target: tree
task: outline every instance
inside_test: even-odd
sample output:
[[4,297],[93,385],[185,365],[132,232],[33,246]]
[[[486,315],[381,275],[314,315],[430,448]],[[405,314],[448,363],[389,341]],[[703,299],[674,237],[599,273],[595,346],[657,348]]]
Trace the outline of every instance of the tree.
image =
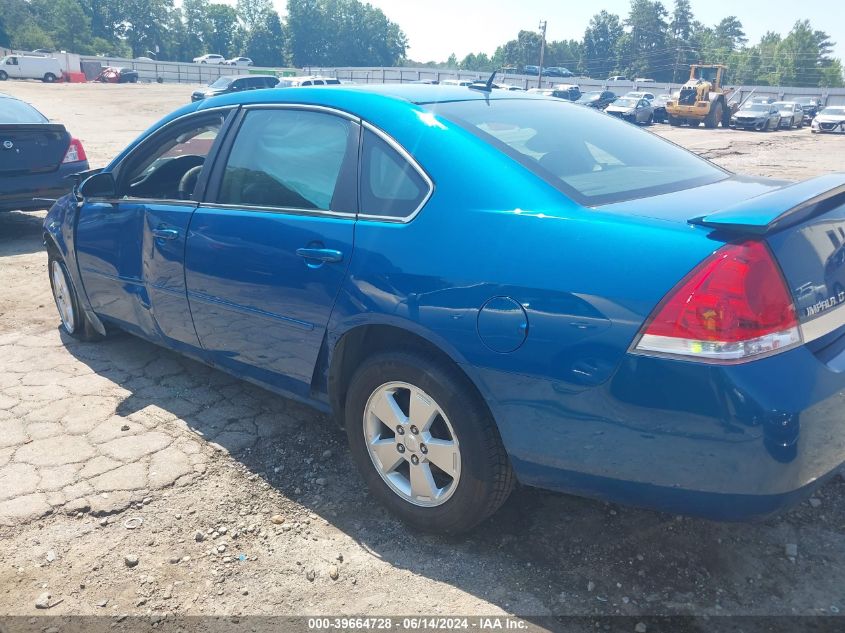
[[256,28],[266,28],[266,16],[274,12],[273,6],[271,0],[237,0],[236,5],[236,11],[238,16],[243,20],[246,30],[250,31]]
[[714,30],[715,39],[717,47],[733,51],[739,49],[747,43],[747,39],[743,30],[742,23],[738,20],[736,16],[730,16],[721,20]]
[[[237,14],[234,8],[228,5],[220,4],[209,4],[206,13],[207,21],[204,36],[205,43],[208,50],[221,54],[227,57],[235,56],[238,52],[235,47],[235,39],[237,27]],[[279,37],[278,46],[281,51],[281,26],[277,12],[273,11],[265,17],[265,25],[273,17],[278,25]]]
[[585,32],[583,40],[583,66],[587,74],[602,77],[606,77],[617,69],[617,51],[619,42],[624,33],[620,17],[603,10],[591,18],[589,25]]
[[678,40],[689,43],[692,33],[694,19],[690,3],[690,0],[675,0],[675,5],[670,24],[671,34]]
[[11,42],[8,34],[6,29],[4,16],[0,12],[0,47],[9,48],[11,47]]
[[668,25],[666,21],[668,14],[661,2],[648,0],[632,0],[629,16],[625,23],[629,30],[620,40],[618,47],[621,55],[621,62],[628,76],[651,76],[659,80],[667,80],[671,78],[674,59],[668,47]]
[[272,11],[265,15],[263,21],[252,28],[248,33],[245,45],[245,54],[250,57],[257,66],[272,67],[285,66],[285,60],[284,56],[285,42],[284,31],[278,13]]

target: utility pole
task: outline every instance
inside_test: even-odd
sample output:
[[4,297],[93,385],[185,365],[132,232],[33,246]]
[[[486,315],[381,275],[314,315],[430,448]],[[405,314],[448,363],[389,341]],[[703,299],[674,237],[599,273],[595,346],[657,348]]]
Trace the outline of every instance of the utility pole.
[[541,44],[539,65],[538,76],[538,89],[543,87],[541,86],[542,78],[546,38],[547,21],[545,19],[539,23],[539,28],[541,32]]

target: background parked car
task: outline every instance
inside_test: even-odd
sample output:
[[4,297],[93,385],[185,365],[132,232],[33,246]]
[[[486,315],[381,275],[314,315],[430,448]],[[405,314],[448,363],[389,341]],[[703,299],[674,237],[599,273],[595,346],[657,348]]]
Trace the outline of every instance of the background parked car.
[[669,121],[666,109],[666,103],[672,98],[670,94],[662,94],[656,96],[651,102],[654,109],[654,121],[661,123]]
[[628,79],[624,76],[620,76],[616,75],[618,76],[610,76],[607,80],[608,82],[613,83],[623,81],[628,81]]
[[276,87],[279,81],[276,77],[269,75],[247,75],[243,76],[225,76],[219,78],[205,89],[194,91],[190,99],[195,102],[211,97],[231,93],[260,89]]
[[536,75],[538,74],[540,69],[539,66],[531,65],[526,65],[524,66],[523,67],[523,73],[526,74]]
[[337,78],[314,76],[300,76],[298,77],[287,77],[279,79],[276,87],[280,88],[312,86],[333,85],[340,85],[341,82]]
[[11,79],[39,79],[47,83],[52,83],[63,77],[63,71],[57,59],[43,55],[8,55],[0,59],[0,81]]
[[575,76],[573,72],[568,69],[564,67],[547,67],[543,69],[543,74],[550,77],[557,77],[566,78]]
[[823,108],[821,97],[811,96],[809,97],[797,97],[793,100],[801,105],[804,113],[804,124],[806,125],[810,124],[815,117]]
[[780,126],[781,118],[780,112],[778,108],[772,104],[767,103],[747,102],[731,117],[730,126],[736,129],[751,129],[762,131],[776,130]]
[[655,98],[655,94],[651,92],[635,91],[630,91],[623,96],[637,98],[639,99],[644,98],[650,100],[648,101],[653,101]]
[[110,66],[102,69],[97,77],[93,81],[104,83],[137,83],[139,78],[138,72],[130,68],[124,67],[114,67]]
[[250,67],[248,66],[253,66],[253,59],[246,57],[234,57],[234,58],[227,60],[226,63],[228,65]]
[[803,128],[804,124],[804,116],[803,109],[800,104],[790,101],[774,102],[773,106],[778,107],[781,117],[780,127],[788,129],[794,127]]
[[206,54],[201,56],[200,56],[193,59],[193,63],[210,64],[217,64],[221,65],[226,64],[226,59],[222,55],[216,54]]
[[579,86],[574,84],[560,84],[554,87],[552,94],[555,97],[572,101],[577,101],[581,96],[581,91]]
[[834,133],[845,134],[845,106],[828,106],[819,112],[813,120],[811,126],[811,131],[815,133]]
[[62,124],[51,122],[28,103],[0,93],[0,211],[38,209],[48,208],[52,203],[34,199],[56,199],[68,193],[73,185],[68,176],[88,170],[87,158],[81,142],[71,136]]
[[579,104],[603,110],[618,97],[612,91],[589,91],[582,94],[577,101]]
[[617,116],[629,122],[639,124],[649,124],[653,122],[653,108],[651,104],[646,98],[622,97],[617,99],[606,108],[605,112],[613,116]]
[[441,82],[442,85],[457,86],[468,86],[472,85],[475,81],[469,80],[448,79]]

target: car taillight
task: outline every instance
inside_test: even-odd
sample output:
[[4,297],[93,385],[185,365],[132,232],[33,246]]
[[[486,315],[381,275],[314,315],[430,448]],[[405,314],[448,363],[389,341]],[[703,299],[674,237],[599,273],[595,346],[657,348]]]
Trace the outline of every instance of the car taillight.
[[81,143],[78,139],[71,139],[69,146],[63,159],[62,163],[66,163],[77,162],[87,160],[87,156]]
[[640,352],[712,361],[737,362],[782,350],[802,343],[794,304],[783,276],[766,245],[759,241],[747,241],[743,243],[725,245],[694,269],[663,299],[647,322],[633,350]]

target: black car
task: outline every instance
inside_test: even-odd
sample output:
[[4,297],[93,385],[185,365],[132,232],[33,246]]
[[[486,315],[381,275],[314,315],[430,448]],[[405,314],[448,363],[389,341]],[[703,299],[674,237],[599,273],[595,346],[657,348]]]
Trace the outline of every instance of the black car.
[[579,87],[575,85],[570,85],[562,84],[555,87],[552,92],[552,96],[570,101],[576,101],[580,98],[582,94]]
[[804,115],[803,118],[803,123],[807,125],[811,124],[816,115],[823,109],[822,101],[820,97],[811,96],[809,97],[797,97],[791,100],[798,103],[802,107]]
[[270,75],[245,75],[243,76],[221,76],[206,88],[192,92],[191,100],[195,102],[207,98],[224,94],[239,92],[250,90],[269,88],[274,88],[279,82],[277,77]]
[[0,211],[45,209],[51,205],[51,201],[63,196],[71,190],[73,183],[69,176],[88,170],[89,166],[82,144],[71,136],[62,124],[52,123],[32,106],[20,100],[0,93]]
[[575,76],[573,72],[568,69],[564,67],[547,67],[543,69],[543,75],[550,77],[557,77],[566,78]]
[[603,110],[618,97],[616,94],[610,91],[591,91],[583,93],[576,102],[581,105]]

